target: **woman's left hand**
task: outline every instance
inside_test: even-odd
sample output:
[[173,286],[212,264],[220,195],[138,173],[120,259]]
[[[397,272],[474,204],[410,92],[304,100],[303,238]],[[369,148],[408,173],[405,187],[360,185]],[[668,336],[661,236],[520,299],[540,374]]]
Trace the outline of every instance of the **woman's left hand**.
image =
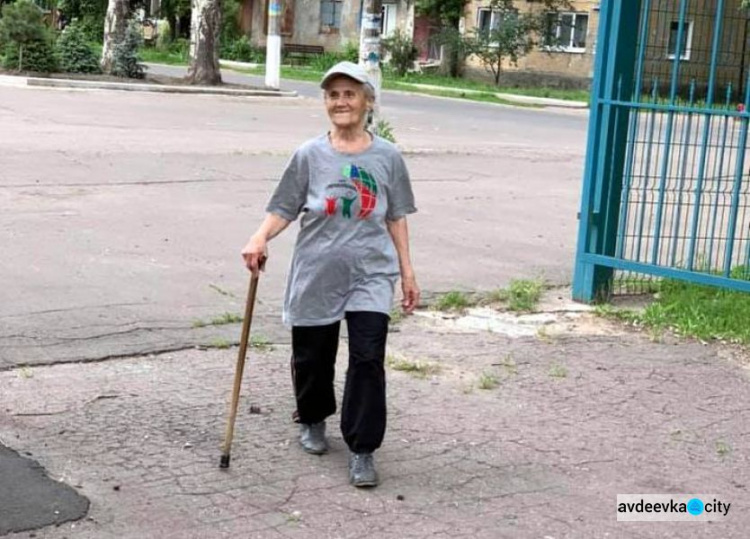
[[411,276],[409,277],[402,277],[402,293],[403,291],[402,308],[406,314],[411,314],[419,304],[420,296],[420,291],[417,285],[415,277]]

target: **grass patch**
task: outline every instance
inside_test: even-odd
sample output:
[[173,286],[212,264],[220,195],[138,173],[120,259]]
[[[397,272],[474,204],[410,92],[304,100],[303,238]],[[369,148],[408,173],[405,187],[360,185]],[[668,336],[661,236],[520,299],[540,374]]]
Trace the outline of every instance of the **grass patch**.
[[474,305],[474,301],[466,293],[458,291],[451,291],[440,296],[439,296],[432,306],[434,310],[445,311],[459,311]]
[[568,371],[566,367],[558,363],[554,363],[549,367],[548,375],[553,378],[562,379],[567,378],[568,374]]
[[386,74],[385,82],[391,83],[422,84],[479,91],[490,93],[504,93],[537,97],[560,99],[572,101],[582,101],[587,102],[591,99],[589,92],[584,90],[568,90],[552,88],[524,88],[497,86],[483,82],[459,78],[451,78],[433,74],[417,73],[409,73],[405,77],[397,79]]
[[661,331],[669,329],[683,336],[694,337],[704,341],[719,340],[743,344],[750,344],[750,294],[724,289],[693,284],[679,281],[665,280],[661,284],[655,301],[647,307],[638,317],[638,323],[646,327]]
[[386,365],[390,368],[397,371],[405,372],[417,378],[425,378],[429,376],[438,374],[441,371],[439,365],[433,363],[417,361],[412,361],[405,358],[392,355],[389,354],[386,358]]
[[485,372],[481,374],[478,385],[479,389],[486,390],[491,390],[496,388],[499,384],[499,379],[494,374]]
[[227,349],[231,347],[232,343],[225,339],[219,338],[212,340],[209,344],[210,347],[220,349]]
[[681,336],[696,338],[703,341],[715,340],[745,345],[750,344],[750,298],[748,293],[672,280],[663,280],[659,284],[655,300],[641,312],[619,309],[606,305],[597,306],[594,311],[597,315],[626,322],[649,330],[654,336],[662,334],[666,331],[672,331]]
[[518,369],[517,364],[513,358],[512,354],[508,353],[503,359],[502,362],[498,363],[497,365],[503,368],[506,373],[511,376],[514,376],[518,374]]
[[503,303],[509,300],[509,291],[505,289],[496,289],[485,293],[482,299],[482,303],[488,304],[492,304]]
[[[580,90],[563,90],[548,88],[522,88],[498,87],[480,82],[463,79],[456,79],[432,75],[409,74],[403,78],[397,78],[386,72],[382,81],[382,89],[408,91],[414,93],[444,97],[459,98],[469,100],[524,107],[538,108],[539,105],[519,103],[499,98],[495,94],[500,93],[561,99],[573,101],[590,101],[588,92]],[[297,67],[281,66],[281,78],[292,80],[319,82],[324,73],[302,66]],[[265,75],[265,67],[260,66],[256,68],[230,68],[235,71],[255,75]],[[438,86],[446,89],[429,89],[413,87],[413,84],[424,84]],[[468,93],[460,93],[460,89],[478,91],[480,94]]]
[[405,317],[402,309],[398,308],[395,308],[390,311],[389,316],[389,324],[395,325],[401,322]]
[[715,442],[715,446],[716,452],[719,457],[723,458],[729,455],[732,451],[731,446],[727,443],[721,440]]
[[508,310],[515,312],[531,312],[535,310],[544,289],[544,282],[540,280],[529,280],[519,279],[517,280],[511,280],[508,290]]
[[597,304],[592,311],[594,315],[604,318],[629,323],[635,323],[639,318],[638,312],[626,309],[620,309],[615,307],[610,304]]
[[253,348],[255,348],[261,351],[269,351],[273,350],[273,347],[271,341],[263,335],[255,335],[250,337],[249,345]]
[[154,48],[141,48],[138,53],[139,60],[143,62],[171,65],[185,66],[189,63],[187,57],[180,53],[161,50]]
[[217,326],[231,324],[235,323],[239,323],[243,321],[243,317],[238,314],[226,312],[226,313],[212,319],[209,325]]
[[200,328],[208,326],[219,326],[242,322],[243,318],[241,315],[227,312],[223,314],[213,318],[209,322],[201,319],[194,320],[192,323],[192,328]]
[[439,97],[457,98],[465,100],[507,105],[516,107],[535,108],[543,108],[543,105],[528,103],[522,103],[498,97],[493,93],[481,92],[482,93],[468,92],[463,92],[455,90],[445,89],[447,90],[421,88],[417,88],[397,82],[388,84],[384,81],[383,88],[403,91],[405,90],[414,93]]

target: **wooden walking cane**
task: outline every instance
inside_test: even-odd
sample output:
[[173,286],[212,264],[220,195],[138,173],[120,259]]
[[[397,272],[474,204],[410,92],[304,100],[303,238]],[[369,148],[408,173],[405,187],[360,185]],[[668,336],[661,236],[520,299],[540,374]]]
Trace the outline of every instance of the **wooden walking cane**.
[[225,469],[229,467],[230,461],[230,455],[239,400],[241,386],[251,325],[259,278],[260,267],[259,271],[251,277],[247,298],[240,343],[237,360],[229,415],[224,443],[219,467]]

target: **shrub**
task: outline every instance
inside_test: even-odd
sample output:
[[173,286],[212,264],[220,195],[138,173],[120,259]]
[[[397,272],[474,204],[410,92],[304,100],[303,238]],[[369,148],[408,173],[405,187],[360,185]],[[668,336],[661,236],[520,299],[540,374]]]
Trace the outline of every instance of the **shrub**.
[[310,63],[310,67],[314,70],[322,72],[329,70],[332,66],[340,62],[348,59],[345,55],[345,53],[331,52],[326,52],[313,58]]
[[261,49],[254,47],[246,36],[241,37],[222,45],[221,53],[220,55],[222,59],[246,62],[263,63],[265,60],[265,49]]
[[347,42],[342,53],[342,60],[349,61],[355,63],[359,63],[359,44],[355,42]]
[[5,55],[3,63],[3,67],[10,70],[27,71],[45,73],[53,72],[57,69],[54,53],[52,47],[46,39],[34,41],[23,44],[19,44],[11,42],[6,44],[5,49]]
[[418,56],[419,52],[411,39],[398,28],[393,36],[383,40],[383,49],[390,54],[390,63],[396,75],[400,77],[404,76],[407,72],[413,68],[414,63]]
[[0,45],[6,46],[11,43],[20,45],[36,41],[42,41],[48,38],[47,31],[42,19],[42,12],[38,6],[29,0],[19,0],[14,3],[2,6],[0,21]]
[[99,60],[96,54],[89,44],[85,34],[81,25],[77,23],[72,23],[62,32],[55,45],[55,53],[59,67],[62,71],[72,73],[96,73],[100,72]]
[[44,72],[53,71],[56,67],[50,43],[51,39],[48,31],[42,20],[42,12],[31,0],[19,0],[16,2],[2,7],[2,18],[0,18],[0,43],[5,52],[3,66],[9,69]]
[[183,58],[187,59],[189,54],[190,44],[189,40],[185,38],[179,38],[169,43],[168,50],[170,53],[179,54]]
[[143,78],[145,75],[145,68],[138,60],[138,51],[143,42],[138,23],[131,21],[126,30],[125,36],[122,42],[115,45],[113,52],[113,60],[111,74],[115,76],[129,78]]

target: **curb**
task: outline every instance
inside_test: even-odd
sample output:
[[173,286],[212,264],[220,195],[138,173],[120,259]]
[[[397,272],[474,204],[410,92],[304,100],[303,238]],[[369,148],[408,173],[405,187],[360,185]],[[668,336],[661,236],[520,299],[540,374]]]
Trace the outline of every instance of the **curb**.
[[[587,102],[573,101],[550,98],[546,98],[514,94],[498,93],[493,94],[498,98],[506,101],[524,104],[529,104],[563,108],[582,109],[586,109],[590,106]],[[453,88],[424,84],[399,82],[398,84],[406,89],[408,87],[447,92],[453,92],[457,94],[485,94],[492,93],[476,90]]]
[[229,88],[219,88],[129,83],[48,78],[9,76],[4,75],[0,77],[0,85],[16,87],[32,87],[111,90],[169,93],[186,94],[235,96],[242,97],[298,97],[297,92],[293,91],[261,90],[245,90]]

